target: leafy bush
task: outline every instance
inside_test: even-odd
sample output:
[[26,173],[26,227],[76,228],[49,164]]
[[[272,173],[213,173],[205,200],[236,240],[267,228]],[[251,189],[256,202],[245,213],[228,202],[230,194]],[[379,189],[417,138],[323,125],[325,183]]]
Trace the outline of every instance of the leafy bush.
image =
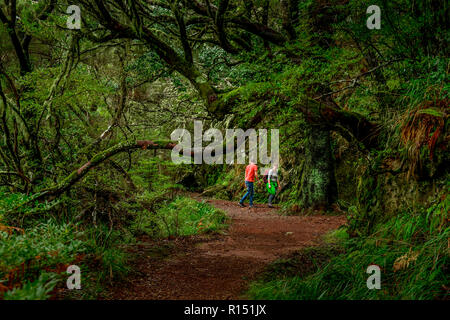
[[160,209],[153,215],[148,212],[144,212],[145,216],[141,216],[141,218],[137,218],[138,224],[135,228],[146,229],[147,233],[157,237],[184,236],[217,231],[226,227],[227,218],[224,212],[215,208],[208,204],[184,197],[179,197],[166,206]]
[[6,300],[44,300],[50,297],[49,293],[53,290],[56,285],[58,281],[54,274],[50,273],[42,273],[38,279],[32,282],[28,281],[20,288],[15,288],[5,293],[3,298]]
[[82,241],[78,239],[82,234],[76,231],[73,225],[67,224],[58,224],[50,220],[45,223],[40,224],[31,229],[26,230],[24,234],[9,234],[5,232],[0,232],[0,277],[2,278],[10,271],[17,268],[23,264],[27,264],[27,272],[31,272],[60,263],[67,263],[72,261],[76,255],[82,253],[85,249]]
[[[20,216],[19,214],[23,214],[30,215],[35,213],[44,212],[49,210],[54,207],[61,202],[57,200],[52,202],[32,203],[33,196],[27,195],[23,193],[15,192],[17,193],[5,193],[0,191],[0,221],[5,219],[9,220],[13,220]],[[6,213],[11,213],[7,216]],[[10,214],[13,212],[15,214]]]
[[[45,284],[46,279],[50,281],[49,277],[43,276],[44,271],[52,272],[60,272],[65,271],[65,266],[77,259],[78,256],[86,251],[86,244],[79,238],[84,234],[77,231],[75,226],[71,224],[59,223],[52,220],[48,220],[24,231],[10,229],[10,232],[0,231],[0,285],[4,288],[16,290],[11,295],[15,296],[32,295],[33,290],[40,290],[38,296],[42,298],[50,287]],[[27,281],[25,285],[18,289],[24,281]],[[33,282],[31,281],[40,275],[39,279]]]

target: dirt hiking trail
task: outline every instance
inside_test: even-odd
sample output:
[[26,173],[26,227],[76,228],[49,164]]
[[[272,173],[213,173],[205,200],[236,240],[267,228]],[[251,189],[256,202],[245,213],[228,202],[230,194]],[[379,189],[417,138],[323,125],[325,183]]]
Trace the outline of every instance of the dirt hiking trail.
[[137,255],[134,268],[136,272],[124,281],[112,288],[111,299],[186,299],[190,300],[217,299],[241,299],[250,282],[262,271],[267,264],[276,259],[298,249],[318,244],[321,235],[340,226],[345,223],[345,217],[317,215],[313,216],[282,216],[276,213],[276,209],[267,208],[267,205],[257,205],[252,209],[239,207],[236,202],[220,200],[203,199],[196,195],[196,200],[202,200],[226,212],[231,219],[230,226],[223,234],[204,236],[196,236],[171,240],[161,240],[157,242],[149,240],[131,248]]

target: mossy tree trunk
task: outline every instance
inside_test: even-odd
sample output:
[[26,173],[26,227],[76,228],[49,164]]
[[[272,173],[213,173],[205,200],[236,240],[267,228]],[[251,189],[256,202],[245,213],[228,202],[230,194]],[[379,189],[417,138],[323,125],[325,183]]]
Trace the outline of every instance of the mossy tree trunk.
[[316,125],[310,124],[307,129],[308,139],[306,146],[306,157],[302,176],[301,189],[301,196],[302,204],[305,208],[322,209],[326,209],[337,200],[337,185],[335,175],[335,167],[334,158],[331,149],[331,144],[330,131],[325,125]]

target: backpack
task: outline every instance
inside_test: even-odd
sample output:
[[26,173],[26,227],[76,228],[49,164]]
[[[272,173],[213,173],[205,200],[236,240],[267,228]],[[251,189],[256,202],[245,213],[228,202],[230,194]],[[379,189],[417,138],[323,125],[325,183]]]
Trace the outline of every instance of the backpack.
[[263,175],[262,178],[264,183],[268,183],[268,177],[269,169],[266,169],[266,170]]

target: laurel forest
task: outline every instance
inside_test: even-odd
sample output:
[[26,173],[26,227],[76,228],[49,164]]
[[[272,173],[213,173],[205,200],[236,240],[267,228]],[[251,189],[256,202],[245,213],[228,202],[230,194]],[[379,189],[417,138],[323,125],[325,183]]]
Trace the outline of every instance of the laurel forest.
[[[184,286],[189,298],[306,299],[448,299],[449,291],[449,133],[449,6],[445,1],[381,0],[275,0],[41,0],[0,0],[0,299],[173,299],[184,296],[176,288]],[[245,169],[253,152],[252,142],[266,144],[255,160],[260,180],[268,168],[278,172],[273,196],[267,204],[271,181],[247,181]],[[128,284],[168,278],[141,290],[126,290]],[[241,208],[238,202],[248,189],[255,208]],[[223,141],[228,132],[246,132],[230,147]],[[368,272],[378,265],[379,285],[369,286]],[[201,285],[202,270],[218,277],[211,285]],[[180,252],[199,265],[195,269],[180,260]],[[210,242],[231,239],[224,250]],[[219,281],[225,276],[236,280],[232,286]],[[263,272],[252,262],[263,260]],[[186,137],[189,148],[181,149],[180,144]],[[206,246],[220,257],[206,254]],[[167,261],[179,261],[176,268]],[[199,137],[194,131],[200,122]],[[250,241],[245,234],[256,234]]]

